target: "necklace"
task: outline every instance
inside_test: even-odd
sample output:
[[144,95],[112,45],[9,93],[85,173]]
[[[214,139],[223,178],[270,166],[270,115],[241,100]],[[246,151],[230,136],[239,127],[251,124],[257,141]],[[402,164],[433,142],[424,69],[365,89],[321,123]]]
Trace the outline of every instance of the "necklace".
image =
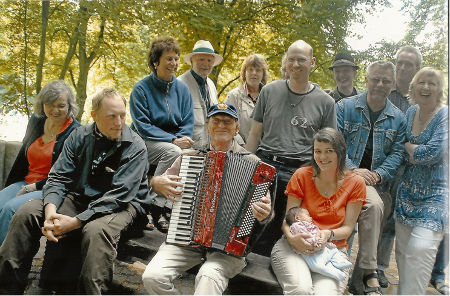
[[[307,128],[307,123],[306,125],[307,120],[306,118],[295,114],[295,112],[294,108],[300,104],[308,94],[309,90],[310,92],[311,85],[308,81],[308,89],[306,93],[296,93],[291,89],[290,84],[290,80],[286,81],[289,92],[289,102],[291,109],[294,114],[291,118],[290,122],[292,126],[297,126],[305,128]],[[294,96],[293,100],[292,96]]]
[[439,105],[439,103],[431,112],[427,114],[427,115],[424,120],[423,118],[422,120],[421,116],[421,112],[422,114],[420,106],[419,107],[418,118],[420,122],[426,122],[431,118],[432,118],[438,109]]
[[50,128],[50,122],[49,124],[47,120],[44,125],[44,133],[51,137],[52,138],[54,138],[59,130],[61,128],[59,127],[58,127],[56,132],[52,131],[57,129],[53,128]]

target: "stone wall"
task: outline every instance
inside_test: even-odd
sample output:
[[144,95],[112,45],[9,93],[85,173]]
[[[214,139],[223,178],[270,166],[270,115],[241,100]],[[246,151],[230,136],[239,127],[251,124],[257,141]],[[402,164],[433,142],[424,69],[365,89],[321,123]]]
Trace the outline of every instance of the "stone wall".
[[13,164],[20,149],[22,143],[18,141],[8,142],[0,140],[0,189],[3,189],[7,178]]

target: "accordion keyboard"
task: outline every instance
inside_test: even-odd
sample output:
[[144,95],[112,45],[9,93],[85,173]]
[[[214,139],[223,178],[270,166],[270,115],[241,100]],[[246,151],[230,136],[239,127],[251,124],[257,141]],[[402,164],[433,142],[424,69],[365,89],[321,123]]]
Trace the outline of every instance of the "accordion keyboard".
[[180,183],[183,183],[183,191],[181,199],[180,199],[173,203],[172,211],[167,238],[165,242],[183,245],[189,245],[191,242],[193,227],[193,218],[192,214],[195,204],[196,189],[198,188],[197,184],[199,181],[204,165],[204,156],[187,155],[183,155],[182,158],[179,176],[181,177]]

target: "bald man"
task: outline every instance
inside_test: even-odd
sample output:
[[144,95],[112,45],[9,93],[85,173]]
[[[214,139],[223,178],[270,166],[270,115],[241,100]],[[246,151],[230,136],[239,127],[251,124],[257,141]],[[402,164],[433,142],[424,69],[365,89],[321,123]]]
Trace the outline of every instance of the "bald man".
[[309,81],[310,72],[316,63],[312,47],[302,39],[291,44],[285,57],[284,68],[288,78],[275,81],[263,87],[253,114],[253,120],[247,144],[246,149],[254,153],[265,162],[277,168],[277,190],[275,200],[275,219],[269,224],[256,245],[253,252],[266,256],[270,256],[271,249],[275,243],[281,236],[281,225],[284,218],[286,203],[284,191],[292,175],[298,168],[311,161],[313,137],[316,132],[325,127],[337,128],[334,100],[316,85]]

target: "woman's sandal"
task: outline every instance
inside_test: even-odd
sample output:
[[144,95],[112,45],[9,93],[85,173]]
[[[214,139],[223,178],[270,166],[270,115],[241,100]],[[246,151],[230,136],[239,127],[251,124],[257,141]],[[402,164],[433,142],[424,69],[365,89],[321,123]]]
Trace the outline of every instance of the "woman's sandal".
[[377,278],[378,280],[378,276],[376,272],[373,272],[373,273],[366,275],[363,278],[364,290],[364,294],[367,295],[382,295],[381,287],[379,286],[373,287],[368,285],[367,281],[373,278]]

